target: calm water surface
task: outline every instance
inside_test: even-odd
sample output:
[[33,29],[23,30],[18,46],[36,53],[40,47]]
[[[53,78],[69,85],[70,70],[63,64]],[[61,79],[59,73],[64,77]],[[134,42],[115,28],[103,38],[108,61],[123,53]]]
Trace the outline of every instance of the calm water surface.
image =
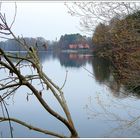
[[[76,128],[80,137],[86,138],[107,137],[140,137],[140,126],[139,122],[140,114],[140,106],[139,95],[126,92],[124,87],[116,82],[111,74],[110,65],[107,61],[95,58],[91,55],[87,54],[65,53],[56,54],[43,52],[39,54],[45,73],[57,84],[61,87],[65,79],[66,71],[68,71],[68,78],[66,84],[63,89],[64,94],[69,108]],[[41,128],[50,130],[64,134],[68,134],[67,128],[60,123],[53,117],[48,114],[41,106],[35,97],[32,95],[29,96],[29,101],[27,101],[27,93],[31,93],[24,86],[17,91],[15,95],[6,100],[8,104],[7,107],[9,111],[10,116],[14,117],[33,125]],[[12,122],[13,131],[14,137],[52,137],[28,129],[22,126]],[[43,93],[43,96],[52,107],[59,112],[63,114],[57,103],[49,91]],[[9,127],[8,122],[0,122],[0,137],[10,137]],[[27,68],[23,68],[23,73],[28,73],[30,72]],[[1,76],[5,75],[5,71],[1,71]]]

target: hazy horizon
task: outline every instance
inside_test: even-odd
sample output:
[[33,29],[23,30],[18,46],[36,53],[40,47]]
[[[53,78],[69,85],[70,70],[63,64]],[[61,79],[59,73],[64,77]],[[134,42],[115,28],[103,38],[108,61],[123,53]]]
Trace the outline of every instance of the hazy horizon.
[[[47,40],[59,40],[60,36],[66,34],[80,33],[81,35],[85,35],[80,30],[79,18],[77,17],[73,17],[67,12],[68,10],[66,6],[64,5],[64,1],[45,1],[41,2],[37,1],[30,2],[26,1],[18,1],[16,2],[17,8],[17,13],[15,22],[13,26],[12,31],[18,36],[19,34],[19,36],[23,35],[23,37],[34,37],[32,38],[38,37],[42,37],[46,39]],[[3,1],[2,4],[1,8],[2,12],[6,14],[6,17],[9,24],[11,23],[14,16],[15,10],[15,2],[11,2]]]

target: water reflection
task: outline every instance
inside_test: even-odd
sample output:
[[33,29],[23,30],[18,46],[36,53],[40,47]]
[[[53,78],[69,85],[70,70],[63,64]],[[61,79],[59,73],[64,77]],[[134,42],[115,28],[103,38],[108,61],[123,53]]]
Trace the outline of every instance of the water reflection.
[[110,69],[111,63],[108,61],[102,58],[100,58],[94,57],[92,60],[93,72],[95,76],[95,78],[100,84],[110,81],[110,76],[111,70]]
[[[104,133],[104,137],[115,137],[113,136],[120,137],[139,137],[140,133],[139,134],[140,124],[140,115],[139,110],[140,110],[139,106],[136,106],[129,101],[131,100],[127,100],[126,102],[114,100],[109,96],[107,98],[107,103],[105,100],[105,96],[103,99],[102,94],[96,94],[95,97],[93,96],[88,97],[88,99],[87,103],[84,108],[85,111],[89,120],[99,120],[102,124],[104,123],[108,125],[108,131]],[[121,111],[121,112],[119,111],[120,109]]]
[[114,97],[123,98],[127,97],[132,95],[137,97],[138,98],[140,97],[138,93],[129,89],[129,86],[122,84],[124,83],[119,80],[121,79],[118,79],[117,74],[114,70],[110,61],[107,60],[102,58],[94,57],[90,54],[85,54],[70,52],[55,53],[51,52],[52,53],[44,53],[39,55],[42,62],[42,64],[45,60],[46,59],[55,59],[59,60],[59,61],[61,65],[62,66],[66,68],[68,67],[75,68],[79,68],[83,66],[86,66],[87,63],[91,64],[93,69],[93,74],[95,78],[95,79],[99,84],[103,84],[108,86],[111,91],[111,92]]
[[[90,54],[77,53],[71,52],[63,52],[59,53],[49,52],[39,52],[38,54],[43,66],[46,71],[48,75],[56,78],[56,82],[60,84],[63,83],[66,68],[69,70],[70,76],[68,74],[68,80],[64,89],[64,92],[69,105],[71,113],[78,131],[80,137],[104,137],[103,133],[110,130],[110,125],[114,131],[110,133],[112,137],[120,135],[121,137],[124,136],[130,137],[135,136],[139,136],[140,134],[135,135],[133,132],[140,129],[134,122],[140,123],[140,121],[134,121],[139,120],[140,116],[139,111],[139,101],[133,101],[127,96],[131,93],[125,91],[125,86],[117,80],[112,68],[111,63],[106,60],[94,57]],[[27,94],[22,94],[29,92],[24,88],[19,91],[14,98],[14,105],[9,105],[10,115],[26,121],[37,126],[43,128],[49,127],[49,129],[56,131],[60,131],[64,134],[68,133],[61,124],[57,123],[57,121],[51,118],[42,110],[33,96],[27,96]],[[15,133],[14,137],[48,137],[45,135],[26,131],[22,128],[17,125],[15,125],[14,129]],[[52,95],[48,93],[43,95],[50,104],[58,111],[58,104],[56,104],[51,96]],[[90,70],[93,70],[94,78],[89,77],[89,73],[84,72],[83,66]],[[8,130],[4,123],[2,127],[4,137],[8,135],[4,134]],[[85,108],[87,113],[88,114],[84,114],[83,107],[87,104]],[[122,125],[126,133],[122,135],[122,129]],[[133,126],[130,130],[125,128],[129,126]],[[107,90],[104,90],[104,85],[107,85]],[[85,101],[90,96],[88,103]],[[77,71],[73,73],[73,69],[77,69]],[[116,131],[117,127],[121,132]],[[22,53],[19,55],[24,55],[27,53]],[[108,119],[108,123],[106,124],[106,120],[104,119]],[[93,119],[87,119],[87,116]],[[13,104],[9,100],[9,104]],[[138,94],[132,94],[135,95],[138,97]],[[27,70],[25,67],[25,73]],[[76,105],[72,103],[77,103]],[[26,104],[26,100],[28,101]],[[137,106],[137,108],[133,107]]]
[[[140,96],[139,92],[133,91],[131,90],[129,86],[125,85],[117,78],[117,74],[114,70],[112,66],[111,62],[105,59],[96,57],[93,57],[92,54],[87,53],[69,52],[61,52],[57,53],[53,52],[38,52],[38,55],[42,64],[46,62],[44,61],[54,60],[58,60],[61,66],[67,68],[74,68],[76,69],[86,66],[87,63],[91,65],[92,65],[93,73],[95,80],[100,84],[107,85],[111,91],[112,95],[119,98],[125,98],[125,97],[133,95],[139,98]],[[19,55],[23,56],[27,55],[26,52],[20,52]]]
[[[140,97],[139,94],[139,92],[137,92],[131,89],[128,85],[123,83],[124,82],[120,80],[110,61],[107,60],[102,58],[94,57],[92,60],[93,73],[96,80],[98,82],[101,84],[107,85],[110,89],[112,94],[113,94],[113,96],[120,98],[122,98],[133,95],[134,97],[135,95],[138,99]],[[137,77],[137,75],[134,76]],[[132,82],[131,84],[133,84]]]
[[87,54],[83,54],[71,53],[60,53],[59,57],[58,57],[60,61],[61,66],[68,67],[73,67],[78,68],[85,65],[87,62],[91,60],[90,57],[91,56]]
[[90,63],[91,61],[91,59],[92,55],[90,54],[74,53],[62,52],[58,53],[50,52],[44,52],[39,53],[39,56],[42,63],[46,60],[51,59],[55,59],[59,60],[60,64],[66,68],[69,67],[75,68],[79,68],[86,65],[86,63]]

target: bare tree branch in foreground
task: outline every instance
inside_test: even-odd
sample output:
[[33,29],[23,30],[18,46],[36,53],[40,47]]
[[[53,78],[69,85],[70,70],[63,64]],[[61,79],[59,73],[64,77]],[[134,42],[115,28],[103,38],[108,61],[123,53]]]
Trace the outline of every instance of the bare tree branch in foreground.
[[[43,68],[39,59],[37,50],[33,46],[29,46],[23,38],[16,37],[16,36],[12,31],[12,25],[14,24],[16,13],[15,14],[14,18],[10,26],[8,24],[6,20],[6,16],[0,12],[0,33],[3,38],[11,38],[18,42],[20,46],[24,48],[26,51],[26,55],[24,56],[20,56],[17,54],[6,52],[0,48],[0,62],[1,68],[0,67],[1,72],[2,70],[6,71],[7,75],[7,76],[0,79],[0,94],[1,98],[0,102],[2,102],[7,98],[16,92],[20,87],[25,86],[33,93],[36,98],[49,114],[56,118],[57,120],[61,122],[67,127],[70,132],[70,137],[78,137],[78,135],[73,123],[70,112],[67,105],[64,95],[61,89],[62,89],[65,84],[60,88],[44,73]],[[51,108],[47,102],[45,100],[42,95],[42,91],[47,92],[47,90],[50,90],[58,102],[60,106],[63,110],[65,114],[66,118],[58,113],[55,109]],[[7,118],[1,115],[0,120],[1,121],[12,121],[18,123],[31,129],[37,131],[54,136],[59,137],[66,137],[66,136],[45,130],[32,126],[31,126],[26,123],[14,118],[10,117]],[[23,67],[28,67],[32,72],[32,74],[24,74],[22,70]],[[35,85],[31,83],[36,80],[38,80],[42,86],[42,89],[39,88],[35,86]],[[15,5],[15,12],[17,11],[16,8],[17,8]]]
[[127,15],[133,13],[131,12],[136,12],[140,7],[140,3],[138,2],[98,2],[92,1],[88,2],[89,1],[85,2],[66,2],[65,4],[68,9],[68,13],[69,13],[73,16],[79,17],[80,19],[81,30],[91,35],[92,35],[96,27],[99,23],[108,24],[112,18],[116,17],[120,18],[120,19],[125,17]]

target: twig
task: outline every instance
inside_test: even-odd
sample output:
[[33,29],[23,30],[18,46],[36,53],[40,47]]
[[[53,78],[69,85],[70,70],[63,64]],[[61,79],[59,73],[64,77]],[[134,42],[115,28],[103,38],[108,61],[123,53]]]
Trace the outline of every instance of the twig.
[[17,6],[15,1],[15,13],[14,11],[15,14],[12,22],[10,26],[10,30],[11,29],[15,21],[17,12]]
[[3,99],[1,97],[0,95],[0,99],[1,98],[3,104],[7,114],[8,119],[7,117],[7,119],[9,123],[10,130],[11,138],[13,138],[12,126],[11,123],[9,113],[7,108],[5,104]]
[[2,100],[3,100],[14,92],[21,86],[19,84],[19,86],[15,88],[3,97],[2,96]]
[[10,88],[17,86],[21,85],[19,84],[21,83],[16,83],[14,84],[8,85],[1,88],[0,87],[0,91],[5,89]]
[[3,117],[5,117],[3,105],[1,101],[2,99],[0,101],[2,111]]
[[59,89],[62,90],[66,83],[67,79],[68,71],[66,69],[66,74],[64,82],[61,88]]

